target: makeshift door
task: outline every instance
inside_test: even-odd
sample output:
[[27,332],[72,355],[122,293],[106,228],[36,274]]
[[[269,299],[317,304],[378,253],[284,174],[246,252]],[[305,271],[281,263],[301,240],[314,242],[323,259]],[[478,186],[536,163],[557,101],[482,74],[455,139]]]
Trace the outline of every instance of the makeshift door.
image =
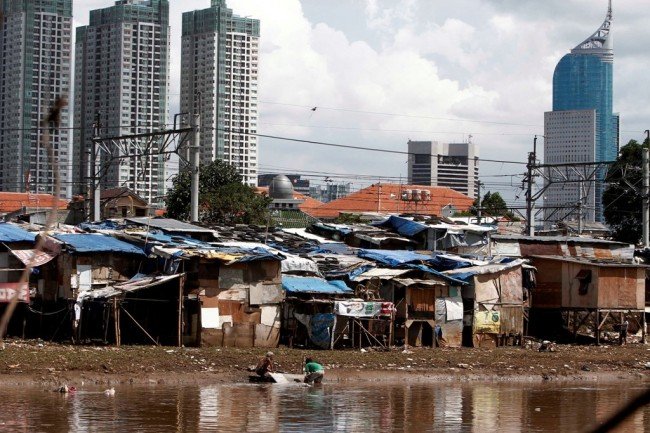
[[79,276],[79,291],[81,292],[89,290],[92,288],[92,269],[91,265],[77,265],[77,272]]

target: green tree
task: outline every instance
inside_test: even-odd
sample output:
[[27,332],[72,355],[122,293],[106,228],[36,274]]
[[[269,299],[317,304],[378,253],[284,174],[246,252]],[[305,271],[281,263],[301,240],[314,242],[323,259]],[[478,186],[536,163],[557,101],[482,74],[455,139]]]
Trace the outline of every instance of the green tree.
[[512,219],[513,217],[512,213],[508,209],[507,205],[505,201],[498,192],[492,193],[489,190],[482,199],[481,202],[482,213],[485,215],[495,216],[506,216]]
[[520,220],[509,210],[505,201],[498,192],[492,193],[488,191],[482,198],[480,206],[478,199],[475,199],[471,207],[466,211],[456,213],[456,216],[477,216],[479,207],[482,209],[482,215],[485,216],[494,216],[492,217],[504,216],[514,221]]
[[616,163],[612,165],[608,171],[606,179],[608,185],[603,195],[603,204],[605,221],[610,226],[615,240],[634,244],[638,243],[642,234],[642,187],[643,183],[641,163],[642,159],[642,149],[648,146],[647,139],[643,145],[634,140],[630,140],[627,145],[621,148]]
[[[243,184],[241,175],[237,172],[236,168],[220,160],[217,160],[209,164],[200,167],[199,188],[199,220],[204,223],[227,224],[266,224],[268,206],[271,200],[267,197],[256,193],[255,188]],[[189,220],[191,211],[191,173],[190,168],[182,169],[173,180],[173,186],[168,192],[166,199],[167,216],[181,220]]]

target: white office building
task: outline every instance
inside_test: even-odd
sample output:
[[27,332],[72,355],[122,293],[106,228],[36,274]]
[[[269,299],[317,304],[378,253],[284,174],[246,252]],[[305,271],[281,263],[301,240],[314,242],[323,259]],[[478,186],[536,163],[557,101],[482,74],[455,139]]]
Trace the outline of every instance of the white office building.
[[200,152],[202,165],[218,158],[237,167],[245,183],[256,186],[258,173],[258,145],[257,132],[258,110],[258,61],[260,20],[239,17],[227,8],[225,0],[212,0],[210,8],[183,13],[181,68],[181,112],[193,114],[198,112],[201,117],[201,129]]
[[440,186],[447,187],[473,198],[477,197],[478,193],[479,171],[479,154],[478,147],[472,143],[446,143],[434,141],[408,141],[408,181],[409,185]]
[[[596,154],[597,120],[596,110],[568,110],[545,112],[545,131],[544,164],[569,164],[594,162]],[[558,167],[560,171],[547,173],[554,179],[567,181],[550,184],[544,193],[544,219],[546,227],[556,221],[569,220],[577,221],[580,215],[584,221],[594,222],[596,213],[596,188],[595,181],[580,180],[594,178],[589,174],[594,168],[589,166],[585,167],[576,166],[569,170]],[[558,178],[558,173],[562,173],[568,179]]]
[[50,160],[47,149],[40,140],[40,123],[47,115],[59,96],[66,96],[70,93],[72,0],[34,0],[30,1],[0,1],[1,22],[0,39],[0,65],[2,70],[0,82],[0,191],[54,193],[54,170],[59,172],[61,184],[60,196],[70,197],[72,190],[71,186],[70,123],[68,107],[64,107],[60,114],[60,128],[50,130],[49,142],[54,152],[54,161]]
[[[118,0],[113,7],[90,11],[90,24],[76,29],[75,125],[78,129],[75,134],[75,157],[74,176],[80,182],[93,175],[93,168],[89,161],[94,122],[97,115],[101,125],[100,134],[101,138],[142,134],[165,129],[168,116],[169,22],[169,0]],[[144,139],[134,138],[126,151],[111,147],[111,155],[103,151],[101,161],[101,188],[127,187],[151,203],[160,203],[165,191],[165,157],[158,154],[160,144],[146,149]]]

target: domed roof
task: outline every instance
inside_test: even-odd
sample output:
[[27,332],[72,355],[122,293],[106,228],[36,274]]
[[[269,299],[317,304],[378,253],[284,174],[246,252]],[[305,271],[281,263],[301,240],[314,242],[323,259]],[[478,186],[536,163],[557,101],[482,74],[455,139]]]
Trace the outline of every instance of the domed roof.
[[293,198],[294,189],[292,183],[288,177],[284,175],[276,175],[272,180],[269,186],[269,196],[273,199],[288,200],[292,200]]

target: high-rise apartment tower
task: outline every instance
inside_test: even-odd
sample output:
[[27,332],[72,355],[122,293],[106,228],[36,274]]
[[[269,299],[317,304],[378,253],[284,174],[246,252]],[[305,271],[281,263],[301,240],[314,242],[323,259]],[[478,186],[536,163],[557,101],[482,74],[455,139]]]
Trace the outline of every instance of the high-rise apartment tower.
[[199,113],[201,118],[201,138],[200,147],[201,163],[209,163],[217,158],[236,166],[246,184],[256,185],[258,164],[257,131],[258,108],[257,91],[260,24],[258,20],[234,15],[231,9],[227,8],[225,0],[212,0],[210,8],[183,13],[181,67],[181,112],[193,114]]
[[[100,137],[113,137],[145,133],[165,129],[168,116],[169,33],[169,0],[118,0],[113,7],[91,11],[89,25],[77,28],[75,53],[76,57],[75,74],[75,125],[77,129],[74,142],[75,156],[74,177],[80,182],[94,175],[94,170],[89,161],[95,118],[101,124]],[[156,154],[159,149],[142,149],[142,140],[134,139],[128,152],[112,150],[112,156],[102,152],[102,188],[127,187],[151,203],[159,202],[164,192],[165,171],[164,156]]]
[[41,120],[45,117],[59,96],[68,96],[70,92],[71,70],[71,46],[72,0],[0,0],[2,16],[0,34],[0,64],[1,68],[0,89],[0,191],[54,192],[54,169],[59,171],[61,183],[60,195],[69,197],[71,193],[70,123],[68,107],[64,107],[61,112],[59,128],[50,131],[49,141],[54,153],[54,161],[50,161],[46,147],[39,140]]

